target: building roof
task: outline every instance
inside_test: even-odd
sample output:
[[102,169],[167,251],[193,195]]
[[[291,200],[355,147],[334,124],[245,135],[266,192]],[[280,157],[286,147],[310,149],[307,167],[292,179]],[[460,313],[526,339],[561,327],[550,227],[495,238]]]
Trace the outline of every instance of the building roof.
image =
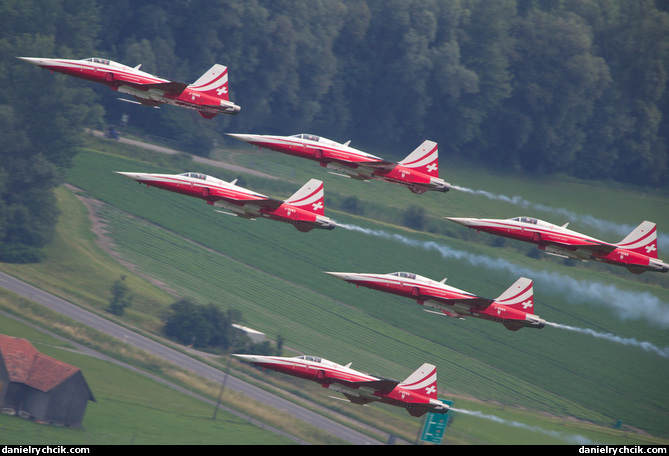
[[40,353],[28,340],[8,336],[0,334],[0,356],[4,361],[11,382],[23,383],[41,391],[47,392],[54,388],[72,375],[80,370],[76,367]]

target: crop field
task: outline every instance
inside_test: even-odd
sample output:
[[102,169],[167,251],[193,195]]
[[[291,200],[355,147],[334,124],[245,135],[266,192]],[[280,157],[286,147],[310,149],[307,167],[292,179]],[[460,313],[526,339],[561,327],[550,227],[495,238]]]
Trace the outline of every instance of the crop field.
[[[244,175],[181,160],[180,166],[145,152],[117,153],[103,142],[79,153],[67,180],[89,196],[107,203],[96,209],[116,253],[145,278],[163,284],[170,294],[241,311],[245,324],[274,338],[281,335],[290,351],[318,355],[381,376],[403,379],[424,361],[438,365],[440,396],[470,405],[465,398],[611,427],[620,419],[627,427],[669,438],[667,331],[668,321],[663,319],[669,305],[668,276],[635,276],[620,268],[593,263],[575,264],[529,251],[533,248],[510,242],[499,242],[443,220],[443,216],[494,216],[532,215],[559,223],[564,217],[551,217],[547,208],[560,208],[574,214],[634,226],[644,219],[657,221],[660,233],[669,223],[669,198],[597,185],[563,182],[539,182],[526,178],[479,173],[464,166],[442,167],[442,175],[453,184],[491,194],[452,191],[446,194],[414,195],[401,187],[379,182],[363,183],[332,176],[316,165],[247,148],[221,153],[224,159],[270,173],[276,161],[279,181]],[[439,280],[448,277],[448,284],[493,299],[522,275],[535,279],[535,312],[547,321],[591,331],[572,331],[549,326],[541,330],[524,329],[514,333],[497,324],[476,319],[456,320],[425,313],[413,302],[347,284],[326,275],[323,271],[390,272],[405,270]],[[239,184],[274,197],[286,198],[311,176],[324,180],[326,187],[326,214],[342,225],[332,231],[297,232],[292,226],[263,220],[249,221],[219,214],[202,201],[139,185],[112,171],[169,172],[200,171],[226,179],[241,177]],[[166,293],[136,300],[126,319],[148,330],[155,330],[171,299]],[[401,226],[402,214],[417,205],[426,212],[426,230],[416,231]],[[596,230],[586,223],[575,219],[570,227],[614,242],[625,234]],[[356,216],[344,210],[344,200],[355,196],[362,210]],[[107,304],[103,296],[82,300],[99,310]],[[660,243],[660,257],[667,260],[668,245]],[[476,417],[461,417],[459,423],[477,421]],[[518,196],[514,202],[498,195]],[[481,437],[481,442],[497,442],[493,439]]]

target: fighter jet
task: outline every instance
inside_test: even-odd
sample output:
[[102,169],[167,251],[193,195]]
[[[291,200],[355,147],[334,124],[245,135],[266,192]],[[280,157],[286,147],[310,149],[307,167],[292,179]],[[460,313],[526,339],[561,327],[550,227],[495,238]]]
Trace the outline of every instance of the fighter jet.
[[648,271],[665,272],[669,271],[669,265],[657,258],[657,241],[656,224],[648,221],[643,222],[619,243],[608,243],[574,231],[567,228],[568,222],[561,226],[552,224],[532,217],[518,217],[506,219],[460,218],[446,217],[451,221],[476,230],[517,240],[533,243],[548,254],[583,261],[592,260],[625,267],[632,273],[639,274]]
[[416,274],[405,272],[397,272],[385,274],[325,272],[330,275],[353,284],[413,299],[420,305],[436,310],[430,312],[461,319],[469,316],[501,323],[509,330],[516,331],[524,327],[542,329],[547,322],[534,314],[533,291],[533,283],[530,279],[522,277],[496,299],[483,298],[445,284],[446,279],[438,282]]
[[317,382],[324,387],[344,395],[350,402],[362,405],[372,402],[380,402],[404,408],[413,416],[419,417],[428,412],[442,414],[446,414],[450,406],[437,398],[437,375],[435,366],[425,363],[403,382],[376,377],[351,369],[351,363],[343,366],[315,356],[280,357],[233,354],[238,358],[266,369]]
[[194,83],[189,84],[160,78],[140,70],[141,64],[134,67],[130,67],[105,58],[90,58],[78,60],[18,57],[44,69],[107,85],[113,90],[133,96],[137,101],[119,98],[123,101],[154,107],[167,104],[196,110],[202,117],[210,119],[219,114],[237,115],[241,108],[229,100],[227,67],[216,63]]
[[300,134],[289,136],[280,136],[228,133],[231,137],[247,143],[271,150],[316,161],[332,173],[359,180],[368,181],[372,178],[405,186],[414,193],[421,194],[429,190],[433,191],[448,192],[451,185],[439,177],[438,166],[438,147],[436,142],[426,140],[403,160],[397,163],[385,160],[377,156],[349,147],[350,141],[341,144],[329,139],[310,134]]
[[310,180],[292,196],[284,201],[271,198],[235,185],[237,181],[227,182],[205,174],[190,172],[174,175],[125,172],[116,173],[143,184],[186,195],[203,199],[210,205],[228,210],[219,212],[248,219],[265,218],[292,224],[300,231],[307,232],[315,228],[330,230],[334,229],[336,225],[334,221],[324,215],[324,189],[323,182],[315,179]]

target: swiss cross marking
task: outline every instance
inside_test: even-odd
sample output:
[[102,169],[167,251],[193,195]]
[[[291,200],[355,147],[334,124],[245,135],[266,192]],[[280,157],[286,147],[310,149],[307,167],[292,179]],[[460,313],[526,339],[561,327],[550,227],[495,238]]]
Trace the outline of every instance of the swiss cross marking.
[[433,163],[427,166],[427,170],[428,172],[432,172],[436,171],[438,167],[437,165]]
[[652,252],[657,250],[656,246],[655,244],[651,244],[645,247],[645,248],[648,254],[650,254]]
[[223,93],[227,93],[227,88],[225,86],[219,87],[221,88],[216,89],[216,91],[219,96],[223,94]]
[[522,303],[523,308],[526,309],[533,306],[532,300],[529,300]]
[[426,389],[426,393],[429,394],[433,393],[437,390],[436,389],[433,385],[427,388]]
[[322,202],[319,201],[319,202],[313,204],[312,206],[314,211],[318,210],[322,208],[323,208],[323,206]]

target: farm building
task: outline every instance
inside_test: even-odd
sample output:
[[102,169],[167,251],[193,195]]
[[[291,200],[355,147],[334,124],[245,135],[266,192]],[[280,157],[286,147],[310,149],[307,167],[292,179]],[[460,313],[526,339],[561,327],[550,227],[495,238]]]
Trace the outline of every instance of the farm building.
[[3,413],[16,414],[22,417],[34,419],[40,422],[76,427],[80,426],[89,400],[96,401],[80,370],[76,367],[60,361],[41,353],[27,340],[4,335],[0,335],[0,409]]

